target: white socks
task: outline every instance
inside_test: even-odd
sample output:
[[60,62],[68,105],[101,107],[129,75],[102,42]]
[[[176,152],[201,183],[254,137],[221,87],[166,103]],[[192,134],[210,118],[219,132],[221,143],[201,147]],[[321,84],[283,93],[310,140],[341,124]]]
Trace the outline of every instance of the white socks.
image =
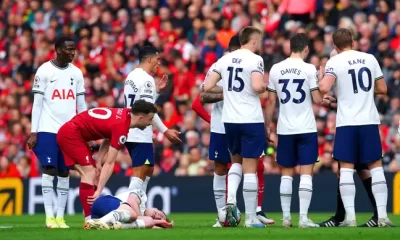
[[[44,207],[46,215],[46,218],[54,217],[53,210],[53,205],[52,207],[53,199],[53,184],[54,176],[53,176],[46,174],[42,174],[42,192],[44,203]],[[65,204],[64,207],[65,209]]]
[[[142,189],[143,185],[143,180],[140,180],[142,179],[136,177],[132,177],[130,182],[129,189]],[[146,187],[147,189],[147,184]]]
[[300,221],[307,221],[308,219],[307,215],[310,204],[311,201],[313,188],[312,187],[312,176],[310,175],[301,175],[300,180],[299,189],[299,193],[300,213]]
[[281,177],[280,192],[281,206],[283,214],[283,218],[285,219],[286,218],[291,219],[290,209],[291,205],[292,191],[292,184],[293,178],[289,176],[283,176]]
[[223,175],[221,176],[214,173],[213,183],[213,187],[215,199],[217,210],[221,209],[222,208],[226,205],[226,175]]
[[137,220],[131,223],[123,223],[122,225],[122,229],[142,229],[146,228],[145,221],[141,219],[137,219]]
[[101,222],[108,223],[112,223],[117,221],[120,222],[125,223],[129,222],[131,218],[130,213],[128,210],[122,209],[112,211],[107,214],[101,218],[100,219]]
[[63,218],[68,197],[69,189],[69,177],[62,177],[58,176],[57,191],[57,218]]
[[258,186],[257,177],[255,173],[250,173],[248,174],[244,174],[243,189],[243,196],[245,205],[246,219],[251,219],[256,217],[257,200],[258,190]]
[[375,168],[370,170],[370,172],[372,179],[372,191],[376,202],[378,214],[378,218],[387,218],[387,207],[388,191],[385,177],[383,168],[381,167],[377,167]]
[[341,168],[340,171],[340,179],[339,183],[340,191],[343,203],[346,213],[346,220],[350,221],[354,221],[356,220],[355,211],[355,196],[356,192],[353,174],[354,176],[354,171],[353,169],[345,168]]
[[147,186],[151,178],[152,177],[147,176],[145,180],[144,180],[142,185],[142,189],[146,194],[147,190]]
[[237,199],[236,200],[237,190],[241,181],[242,175],[242,165],[237,163],[233,163],[228,173],[228,194],[227,203],[236,205]]

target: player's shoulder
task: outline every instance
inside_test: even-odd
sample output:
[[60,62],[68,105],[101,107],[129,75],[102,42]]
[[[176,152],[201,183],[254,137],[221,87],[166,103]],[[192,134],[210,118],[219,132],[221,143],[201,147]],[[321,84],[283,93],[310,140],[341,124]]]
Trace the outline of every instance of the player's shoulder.
[[69,63],[69,70],[75,72],[82,74],[83,74],[80,68],[79,68],[72,63]]
[[54,64],[50,61],[46,61],[48,62],[44,62],[42,65],[41,64],[37,70],[39,72],[45,73],[55,68]]
[[126,80],[132,80],[136,82],[143,82],[151,80],[154,80],[154,78],[142,69],[140,68],[135,68],[134,70],[129,73]]

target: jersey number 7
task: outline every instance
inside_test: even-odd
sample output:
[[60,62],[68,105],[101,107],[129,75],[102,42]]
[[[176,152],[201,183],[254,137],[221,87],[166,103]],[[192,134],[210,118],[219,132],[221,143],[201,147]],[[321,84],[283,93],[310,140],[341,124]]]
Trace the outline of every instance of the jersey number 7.
[[[125,94],[124,97],[125,107],[128,108],[130,108],[132,105],[135,99],[135,94],[129,94],[126,96]],[[128,100],[129,98],[129,101]],[[129,106],[128,104],[129,103]]]
[[[244,83],[243,79],[237,74],[243,72],[243,68],[236,68],[236,69],[233,67],[228,67],[227,69],[229,73],[228,86],[228,91],[232,91],[232,90],[236,92],[241,92],[244,88]],[[237,87],[233,86],[233,81],[237,81],[239,83],[239,87]],[[233,75],[234,71],[235,73],[234,78]]]
[[[305,101],[306,95],[305,91],[302,89],[305,79],[293,79],[293,83],[297,84],[297,87],[296,92],[300,93],[301,96],[298,99],[294,98],[292,100],[294,103],[299,104]],[[280,100],[282,104],[285,104],[289,102],[291,98],[291,94],[287,88],[290,81],[290,79],[280,79],[278,83],[281,84],[283,84],[282,88],[282,92],[285,93],[285,98]]]

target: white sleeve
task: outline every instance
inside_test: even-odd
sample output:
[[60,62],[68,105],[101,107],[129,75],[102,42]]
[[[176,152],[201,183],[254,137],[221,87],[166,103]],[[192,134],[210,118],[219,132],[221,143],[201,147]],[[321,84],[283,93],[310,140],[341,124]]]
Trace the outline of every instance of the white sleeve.
[[331,60],[333,59],[329,59],[326,64],[325,70],[325,74],[330,75],[336,79],[337,79],[337,75],[338,76],[336,67],[333,61]]
[[374,77],[375,81],[382,79],[384,77],[380,66],[377,60],[374,56],[371,55],[372,59],[373,59],[374,69],[375,75]]
[[274,92],[276,93],[276,87],[274,83],[275,79],[274,72],[274,66],[273,66],[270,71],[270,74],[268,84],[267,91]]
[[264,62],[262,57],[258,56],[256,56],[258,57],[254,59],[254,64],[251,65],[250,73],[251,71],[251,73],[256,72],[258,72],[264,75]]
[[218,73],[222,79],[222,75],[221,74],[223,70],[222,67],[224,64],[222,62],[223,58],[219,59],[213,66],[215,67],[211,70],[214,72]]
[[163,123],[158,114],[155,114],[153,119],[153,123],[156,127],[157,129],[163,133],[168,130],[168,129]]
[[77,91],[77,96],[82,95],[86,94],[85,93],[84,80],[82,72],[79,70],[80,75],[77,82],[77,88],[76,93]]
[[47,86],[47,75],[46,71],[43,66],[39,67],[35,75],[34,82],[32,87],[32,91],[35,95],[36,93],[39,94],[44,95],[45,90]]
[[87,110],[87,108],[85,100],[85,95],[81,94],[82,95],[77,95],[77,110],[78,114],[86,110]]
[[314,91],[319,89],[318,84],[318,73],[315,67],[313,66],[311,66],[309,71],[308,74],[309,79],[307,80],[309,81],[310,91]]
[[144,82],[142,81],[140,85],[138,85],[139,100],[140,99],[142,99],[152,103],[156,102],[155,101],[155,97],[156,89],[153,83],[149,80],[145,80]]
[[31,122],[31,133],[35,133],[38,131],[38,127],[41,114],[43,107],[43,101],[44,95],[40,93],[36,93],[35,95],[34,93],[34,98],[31,117],[32,117]]

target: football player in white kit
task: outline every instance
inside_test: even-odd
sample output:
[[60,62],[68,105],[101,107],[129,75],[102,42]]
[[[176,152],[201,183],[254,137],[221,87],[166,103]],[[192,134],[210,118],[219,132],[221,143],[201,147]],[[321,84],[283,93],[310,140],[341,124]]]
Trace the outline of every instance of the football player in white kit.
[[275,108],[276,98],[279,97],[279,115],[277,129],[278,138],[277,155],[277,163],[280,165],[282,173],[280,189],[280,195],[283,214],[283,227],[292,227],[290,210],[292,195],[292,186],[293,176],[295,173],[294,168],[300,164],[300,175],[301,173],[299,188],[300,216],[298,225],[300,228],[319,227],[319,225],[312,222],[308,217],[308,210],[311,200],[313,188],[312,179],[314,163],[318,160],[318,142],[316,122],[312,106],[313,101],[317,104],[322,103],[322,97],[318,87],[318,78],[317,71],[314,65],[303,62],[309,52],[309,40],[306,34],[300,33],[293,36],[290,40],[291,56],[285,60],[276,64],[271,68],[268,89],[268,103],[266,107],[266,122],[267,128],[269,128]]
[[[86,110],[84,82],[82,71],[71,63],[75,55],[76,50],[76,46],[73,40],[69,37],[61,36],[55,41],[56,58],[41,65],[37,70],[33,84],[32,90],[34,97],[31,125],[31,135],[27,143],[30,149],[32,149],[42,165],[42,191],[46,216],[46,228],[69,228],[64,221],[64,213],[68,197],[69,187],[69,168],[65,165],[63,156],[56,141],[56,135],[60,127],[65,123],[72,119],[76,114]],[[53,182],[56,175],[58,179],[57,186],[57,214],[55,219],[53,212]]]
[[[156,84],[152,75],[149,75],[156,71],[159,65],[160,58],[158,50],[152,46],[145,46],[139,50],[139,65],[127,76],[124,89],[125,107],[129,107],[137,100],[142,99],[149,102],[154,103],[158,97],[158,93],[166,87],[168,79],[166,75],[161,79],[156,88]],[[154,160],[153,136],[153,131],[152,126],[148,126],[146,129],[142,130],[136,128],[129,130],[128,138],[125,144],[128,150],[132,160],[133,172],[129,187],[131,189],[141,189],[146,193],[147,185],[154,170],[155,158]],[[159,116],[155,114],[153,123],[172,143],[180,142],[179,132],[169,129],[164,125]]]
[[387,203],[388,193],[386,181],[382,164],[382,149],[379,131],[380,118],[374,100],[374,94],[387,94],[387,87],[381,69],[377,61],[373,55],[357,51],[352,50],[353,44],[353,37],[350,31],[342,28],[337,30],[333,35],[333,39],[334,47],[338,54],[330,59],[326,64],[325,75],[319,84],[320,91],[324,94],[328,93],[336,80],[337,84],[337,114],[336,133],[333,157],[340,162],[340,191],[346,213],[346,217],[341,226],[356,226],[355,204],[354,165],[358,163],[367,164],[370,170],[372,181],[372,191],[375,198],[378,212],[378,226],[393,226],[387,215]]
[[222,116],[228,143],[229,150],[232,157],[232,165],[228,174],[228,178],[227,219],[231,226],[237,226],[236,196],[238,187],[244,171],[243,196],[244,196],[246,216],[245,227],[266,227],[258,219],[256,213],[258,187],[256,173],[258,164],[258,160],[266,146],[264,119],[260,101],[259,94],[265,92],[267,86],[264,80],[264,68],[263,59],[254,53],[260,49],[262,38],[262,32],[258,29],[254,27],[245,27],[240,31],[239,36],[241,47],[240,49],[226,55],[217,61],[214,70],[206,80],[204,87],[204,92],[212,91],[214,87],[217,87],[217,83],[222,79],[222,85],[224,98]]

